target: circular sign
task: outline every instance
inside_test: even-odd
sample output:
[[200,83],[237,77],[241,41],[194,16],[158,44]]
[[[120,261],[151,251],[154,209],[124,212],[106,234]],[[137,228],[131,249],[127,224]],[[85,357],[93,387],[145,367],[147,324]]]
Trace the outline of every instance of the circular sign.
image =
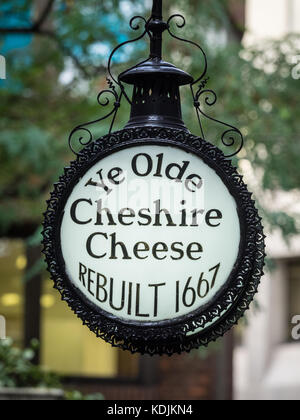
[[93,332],[114,345],[136,352],[155,354],[180,352],[204,345],[222,335],[244,314],[257,290],[264,263],[264,238],[260,219],[242,178],[218,149],[202,140],[183,131],[167,129],[149,128],[126,130],[105,137],[86,147],[55,187],[45,218],[44,240],[46,259],[56,287],[73,310]]

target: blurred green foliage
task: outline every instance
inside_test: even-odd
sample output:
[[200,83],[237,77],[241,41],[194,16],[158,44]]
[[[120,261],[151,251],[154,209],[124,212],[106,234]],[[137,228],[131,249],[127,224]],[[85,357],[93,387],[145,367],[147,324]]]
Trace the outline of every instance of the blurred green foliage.
[[91,394],[87,395],[83,395],[81,392],[77,391],[66,391],[65,394],[65,399],[69,401],[75,401],[73,400],[80,401],[103,401],[104,399],[103,395],[99,393]]
[[[42,214],[52,184],[62,172],[62,168],[72,159],[67,143],[68,134],[74,126],[98,118],[107,109],[101,110],[96,100],[97,93],[106,87],[105,63],[110,49],[127,38],[137,36],[129,29],[128,22],[131,15],[149,13],[145,8],[150,3],[131,0],[115,1],[56,0],[46,28],[52,35],[36,34],[28,47],[7,53],[8,71],[8,81],[1,85],[0,124],[0,235],[27,237],[37,229],[42,219]],[[294,191],[300,187],[300,143],[297,137],[300,131],[299,82],[293,75],[296,57],[300,55],[300,36],[293,34],[282,40],[262,43],[256,48],[244,48],[240,42],[244,31],[243,26],[234,22],[230,9],[234,1],[220,0],[198,1],[164,0],[165,16],[182,11],[189,23],[181,30],[173,26],[174,31],[182,36],[199,42],[206,50],[209,62],[209,88],[213,88],[220,98],[214,107],[205,111],[211,115],[239,127],[246,138],[244,150],[234,162],[243,170],[243,161],[248,160],[261,186],[255,192],[261,204],[261,212],[269,228],[279,227],[286,237],[298,232],[297,216],[287,210],[275,209],[264,203],[264,194],[279,191]],[[203,58],[196,50],[186,44],[175,41],[166,34],[164,50],[166,58],[196,76],[203,71]],[[114,70],[116,74],[127,66],[147,57],[149,47],[141,40],[134,49],[130,48],[117,55]],[[184,116],[188,126],[195,134],[199,133],[189,90],[184,88],[182,92]],[[211,123],[204,126],[208,140],[223,148],[219,140],[221,131]],[[12,5],[11,13],[18,13],[19,8],[34,8],[36,3],[30,0],[25,0],[21,6],[17,0],[6,2]],[[129,109],[127,105],[120,110],[115,129],[122,127],[128,118]],[[99,136],[107,132],[108,123],[99,126]],[[3,40],[6,35],[0,33],[0,45]]]
[[[22,350],[14,346],[13,340],[9,339],[4,340],[0,340],[0,388],[28,388],[51,389],[62,389],[61,379],[57,374],[46,371],[32,362],[39,348],[39,342],[33,339],[29,348]],[[104,400],[103,395],[99,393],[84,395],[80,391],[72,390],[64,390],[64,399],[73,401],[74,400],[86,401],[91,400]]]
[[23,387],[42,388],[61,388],[59,377],[51,372],[46,372],[39,367],[32,363],[38,344],[36,341],[32,341],[32,345],[30,348],[23,350],[14,347],[11,339],[0,340],[0,387],[9,388],[19,388]]

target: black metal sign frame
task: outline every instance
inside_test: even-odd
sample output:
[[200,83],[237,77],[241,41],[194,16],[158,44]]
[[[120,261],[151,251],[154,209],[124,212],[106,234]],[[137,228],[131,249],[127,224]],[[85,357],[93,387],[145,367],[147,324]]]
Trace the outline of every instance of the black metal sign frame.
[[[149,354],[171,354],[184,352],[205,345],[223,335],[243,316],[256,294],[263,272],[265,253],[263,227],[252,197],[245,184],[242,177],[219,149],[202,139],[184,130],[161,127],[147,127],[127,129],[103,137],[87,146],[64,172],[51,195],[44,221],[43,242],[47,265],[56,289],[61,293],[62,298],[90,330],[113,346],[136,353]],[[150,322],[126,321],[102,310],[92,303],[73,285],[65,271],[65,265],[61,249],[60,229],[66,203],[75,186],[85,173],[97,162],[109,155],[126,148],[153,144],[175,147],[196,155],[214,170],[222,180],[236,201],[240,221],[241,233],[240,252],[232,273],[223,287],[211,301],[200,309],[181,317],[166,321]]]

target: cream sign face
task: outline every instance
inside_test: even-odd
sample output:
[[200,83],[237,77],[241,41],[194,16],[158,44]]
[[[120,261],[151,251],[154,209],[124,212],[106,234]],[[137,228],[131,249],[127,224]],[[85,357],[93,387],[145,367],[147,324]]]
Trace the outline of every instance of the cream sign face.
[[236,202],[225,184],[215,171],[195,155],[170,146],[149,145],[128,148],[112,154],[95,163],[78,181],[67,200],[61,225],[61,246],[66,272],[72,284],[90,302],[98,308],[125,321],[154,322],[173,320],[200,309],[209,303],[225,285],[231,275],[239,254],[241,231]]
[[170,354],[183,352],[206,344],[222,335],[236,323],[250,305],[263,273],[264,257],[264,237],[260,219],[251,196],[241,177],[219,149],[185,131],[150,128],[135,128],[121,131],[104,137],[86,146],[55,185],[45,215],[43,241],[48,268],[56,288],[73,311],[95,335],[116,346],[134,352],[153,354]]

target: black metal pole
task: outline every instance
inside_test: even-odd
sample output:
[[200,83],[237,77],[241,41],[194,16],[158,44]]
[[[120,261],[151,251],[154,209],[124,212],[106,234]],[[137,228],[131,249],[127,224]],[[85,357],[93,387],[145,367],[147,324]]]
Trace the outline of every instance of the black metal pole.
[[230,331],[223,337],[222,342],[220,339],[220,348],[217,353],[216,358],[216,364],[215,393],[215,400],[224,401],[229,401],[233,399],[233,360],[234,340],[234,336],[232,331]]
[[151,19],[148,25],[148,29],[152,32],[150,55],[151,58],[155,58],[162,59],[162,34],[168,27],[167,23],[163,21],[162,10],[162,0],[153,0],[153,3]]
[[[25,347],[29,347],[31,343],[32,339],[40,340],[41,313],[40,300],[42,288],[42,275],[39,272],[25,282],[25,287],[24,322],[24,343]],[[29,246],[28,244],[26,251],[28,263],[26,271],[28,273],[34,268],[41,257],[41,251],[40,246]],[[39,364],[39,353],[37,353],[33,361],[35,364]]]
[[154,19],[162,20],[162,0],[153,0],[152,17]]

